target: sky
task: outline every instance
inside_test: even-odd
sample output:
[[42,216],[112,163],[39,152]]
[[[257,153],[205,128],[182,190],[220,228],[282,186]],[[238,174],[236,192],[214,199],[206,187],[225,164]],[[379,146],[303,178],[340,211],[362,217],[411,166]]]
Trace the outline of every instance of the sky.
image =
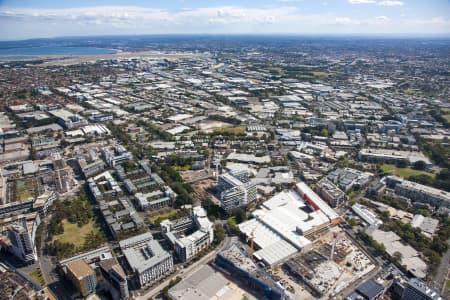
[[240,0],[130,0],[126,1],[120,0],[99,1],[87,0],[0,0],[0,40],[16,40],[34,38],[73,36],[163,34],[300,34],[323,35],[327,34],[352,35],[450,35],[450,0]]

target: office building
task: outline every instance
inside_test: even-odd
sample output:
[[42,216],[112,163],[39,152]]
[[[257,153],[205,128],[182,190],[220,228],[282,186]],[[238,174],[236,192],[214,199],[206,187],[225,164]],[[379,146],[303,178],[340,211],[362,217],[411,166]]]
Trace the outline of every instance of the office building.
[[[200,252],[210,246],[214,238],[214,230],[213,223],[209,221],[205,210],[201,206],[193,207],[192,215],[188,218],[183,218],[176,221],[171,221],[167,219],[161,222],[161,227],[162,231],[165,236],[173,246],[176,254],[183,261],[187,261],[193,258]],[[183,235],[188,231],[194,232],[188,235]]]
[[324,178],[318,182],[315,189],[318,194],[332,207],[337,207],[347,199],[346,194],[330,181],[326,178]]
[[66,273],[69,280],[71,281],[83,298],[95,292],[97,282],[94,270],[82,259],[80,259],[75,261],[71,262],[66,265]]
[[106,148],[102,149],[103,158],[108,165],[108,166],[113,167],[117,164],[119,164],[125,161],[130,160],[132,159],[132,155],[131,152],[127,151],[126,148],[121,145],[116,145],[113,150],[110,150]]
[[8,235],[11,243],[10,248],[12,253],[17,257],[23,261],[27,263],[34,263],[37,259],[36,249],[34,244],[34,240],[30,231],[27,225],[26,219],[22,219],[12,224],[8,229]]
[[119,242],[120,246],[130,267],[133,271],[141,287],[153,282],[172,272],[173,270],[173,259],[171,254],[163,249],[159,243],[152,238],[151,234],[147,233]]
[[120,265],[115,258],[108,258],[110,259],[101,260],[98,264],[100,272],[103,278],[107,284],[105,288],[109,291],[112,296],[113,300],[124,299],[128,299],[129,297],[128,283],[126,275]]
[[426,283],[416,278],[411,278],[403,291],[402,300],[439,300],[443,299],[436,290],[433,289],[426,285]]
[[229,210],[234,208],[246,206],[248,204],[256,200],[257,194],[256,185],[248,181],[248,176],[247,171],[236,171],[220,175],[218,178],[218,188],[221,190],[220,195],[221,206],[226,210]]

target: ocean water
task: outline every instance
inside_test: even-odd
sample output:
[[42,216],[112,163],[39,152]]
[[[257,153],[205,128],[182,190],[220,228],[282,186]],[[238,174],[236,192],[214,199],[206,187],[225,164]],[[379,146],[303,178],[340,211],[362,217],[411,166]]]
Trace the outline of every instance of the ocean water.
[[41,47],[32,47],[12,48],[0,49],[0,60],[16,60],[33,59],[39,56],[52,55],[93,55],[110,54],[118,52],[113,49],[102,48],[88,47],[76,47],[54,46],[43,46]]

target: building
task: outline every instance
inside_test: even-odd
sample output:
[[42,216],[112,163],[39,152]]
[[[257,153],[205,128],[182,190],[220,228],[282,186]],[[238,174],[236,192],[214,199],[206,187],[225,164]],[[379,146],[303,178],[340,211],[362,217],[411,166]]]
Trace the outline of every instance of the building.
[[432,237],[438,228],[439,222],[439,221],[440,220],[429,217],[425,217],[419,214],[415,215],[411,221],[411,226],[415,228],[419,228],[421,229],[421,233],[428,237],[428,238],[432,238]]
[[53,166],[55,174],[55,179],[54,179],[56,190],[61,193],[67,192],[73,188],[76,183],[75,179],[73,177],[73,172],[71,168],[65,162],[60,156],[59,153],[54,154]]
[[117,238],[120,234],[133,232],[141,230],[145,225],[143,219],[142,219],[128,200],[124,198],[118,199],[107,202],[103,200],[99,200],[99,207],[102,214],[107,224],[110,231],[114,238]]
[[89,164],[80,163],[80,161],[78,162],[81,170],[85,178],[87,179],[87,178],[96,174],[103,170],[105,167],[105,163],[101,160],[97,160]]
[[113,167],[117,164],[119,164],[125,161],[131,160],[132,156],[131,152],[127,151],[125,147],[121,145],[116,145],[113,150],[110,150],[106,148],[102,149],[102,151],[103,157],[108,166]]
[[318,182],[315,189],[318,194],[332,207],[336,207],[343,203],[347,198],[346,194],[330,181],[326,178],[324,178]]
[[112,296],[113,300],[120,299],[128,299],[129,297],[128,283],[126,275],[120,265],[115,258],[108,258],[110,259],[101,260],[98,264],[100,272],[102,276],[106,283],[105,289],[109,291]]
[[206,265],[168,290],[171,299],[178,300],[207,300],[214,299],[218,300],[239,299],[257,300],[255,297],[241,288],[235,283],[208,265]]
[[428,286],[422,281],[416,278],[411,278],[403,291],[402,300],[408,300],[412,299],[417,300],[439,300],[443,299],[436,290],[433,289]]
[[382,180],[387,186],[387,187],[395,190],[396,194],[410,199],[414,202],[426,203],[437,207],[441,206],[446,207],[450,207],[450,193],[442,190],[427,186],[421,184],[406,180],[402,178],[394,176],[385,176]]
[[364,172],[357,170],[349,168],[339,168],[328,174],[327,178],[345,192],[346,192],[352,189],[356,189],[368,184],[373,177],[373,174],[368,172]]
[[163,249],[159,243],[152,238],[151,234],[147,233],[119,242],[120,246],[130,267],[134,273],[141,287],[153,282],[172,272],[173,270],[173,259],[171,254]]
[[247,171],[238,170],[240,171],[233,171],[226,174],[223,174],[218,177],[218,187],[220,190],[220,197],[221,205],[225,210],[229,210],[234,208],[246,206],[248,204],[256,200],[257,194],[256,184],[248,181],[248,175]]
[[279,300],[286,299],[285,290],[281,284],[277,282],[263,269],[252,260],[243,250],[242,245],[236,244],[232,244],[231,246],[217,254],[214,263],[227,273],[232,278],[239,281],[243,284],[249,286],[252,291],[264,295],[264,298],[268,299]]
[[374,227],[369,227],[366,232],[372,239],[381,244],[385,245],[386,252],[389,256],[394,257],[399,254],[401,255],[401,259],[400,263],[404,266],[406,270],[418,278],[425,278],[427,270],[427,265],[421,258],[421,254],[416,250],[409,245],[405,245],[402,240],[398,235],[391,231],[383,231],[378,229]]
[[365,206],[358,203],[355,203],[352,207],[353,212],[357,215],[366,223],[370,226],[372,226],[377,227],[377,228],[383,224],[382,220],[378,219],[376,214],[371,211],[366,207]]
[[66,265],[66,274],[68,278],[73,284],[81,295],[83,298],[95,292],[97,282],[94,270],[82,259],[80,259],[75,261],[71,262]]
[[[209,221],[205,210],[200,206],[198,206],[193,208],[190,218],[184,218],[176,222],[171,221],[167,219],[161,222],[161,227],[162,231],[165,236],[173,246],[178,257],[183,261],[188,261],[194,257],[203,250],[209,248],[214,238],[214,230],[213,223]],[[191,231],[192,234],[184,236],[186,231]]]
[[165,191],[161,191],[159,190],[148,193],[142,194],[144,193],[137,193],[134,195],[137,204],[141,210],[147,210],[156,209],[168,206],[170,206],[176,197],[176,193],[174,193],[170,187],[167,187]]
[[88,125],[88,124],[87,120],[80,116],[81,115],[71,113],[70,111],[63,109],[56,109],[58,110],[53,110],[49,111],[50,114],[57,118],[57,120],[58,124],[59,124],[67,129],[72,129]]
[[420,161],[424,162],[428,168],[432,168],[432,164],[428,158],[420,152],[414,151],[404,151],[388,149],[374,148],[368,148],[364,149],[361,149],[358,156],[360,160],[374,162],[378,162],[395,163],[403,161],[409,163],[407,164],[413,165]]
[[279,193],[263,203],[260,208],[252,213],[254,218],[239,224],[240,231],[246,235],[248,240],[252,240],[256,248],[253,256],[271,266],[279,263],[287,259],[300,251],[305,252],[312,248],[312,241],[315,235],[327,230],[331,226],[338,224],[340,219],[337,213],[323,200],[304,183],[300,181],[292,190]]
[[347,300],[368,300],[383,299],[382,297],[385,291],[385,289],[383,285],[378,283],[373,279],[369,279],[358,286],[354,292],[345,298]]
[[[37,255],[36,248],[34,243],[33,232],[30,232],[25,218],[24,218],[9,226],[8,231],[8,235],[11,243],[10,248],[11,252],[17,257],[23,261],[27,263],[34,263],[37,259]],[[35,229],[33,225],[34,231],[34,236],[36,228]]]

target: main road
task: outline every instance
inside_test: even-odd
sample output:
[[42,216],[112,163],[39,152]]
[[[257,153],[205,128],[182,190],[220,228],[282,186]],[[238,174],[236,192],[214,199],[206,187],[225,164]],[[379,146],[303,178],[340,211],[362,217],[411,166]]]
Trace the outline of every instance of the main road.
[[218,247],[213,251],[207,254],[198,261],[184,269],[179,270],[170,276],[163,282],[141,295],[135,297],[136,300],[145,300],[150,299],[155,296],[159,294],[169,283],[173,279],[177,277],[184,279],[188,277],[197,271],[215,257],[217,253],[230,246],[232,242],[237,241],[237,238],[231,237],[226,236],[224,240],[219,247]]

